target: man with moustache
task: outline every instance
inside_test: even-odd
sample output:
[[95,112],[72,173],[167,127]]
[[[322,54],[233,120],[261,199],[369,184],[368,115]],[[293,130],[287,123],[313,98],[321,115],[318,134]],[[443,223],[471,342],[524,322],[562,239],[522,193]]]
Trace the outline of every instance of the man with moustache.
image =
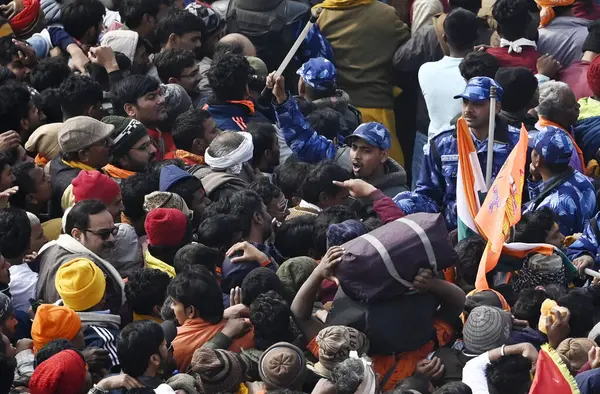
[[112,151],[112,160],[103,169],[106,174],[120,184],[121,180],[140,172],[147,172],[150,168],[151,164],[155,162],[157,149],[153,144],[145,126],[137,120],[120,116],[109,116],[102,119],[104,123],[110,124],[115,126],[114,131],[110,134],[113,141]]
[[64,263],[80,258],[85,258],[90,260],[101,269],[106,278],[105,309],[110,310],[112,314],[118,314],[121,307],[125,301],[124,285],[120,275],[110,262],[115,250],[115,236],[118,231],[111,214],[105,204],[97,200],[84,200],[75,204],[65,217],[64,232],[57,240],[47,243],[39,252],[39,275],[37,287],[37,298],[42,300],[46,303],[53,303],[61,298],[56,288],[55,280],[58,269]]

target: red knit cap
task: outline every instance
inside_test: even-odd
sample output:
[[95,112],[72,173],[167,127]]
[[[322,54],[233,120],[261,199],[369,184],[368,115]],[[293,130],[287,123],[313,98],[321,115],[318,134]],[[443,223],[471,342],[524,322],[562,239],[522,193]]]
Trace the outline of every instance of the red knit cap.
[[85,200],[97,199],[103,202],[107,205],[113,202],[120,193],[120,188],[116,181],[98,171],[93,170],[91,171],[82,170],[72,182],[73,189],[72,191],[75,199],[75,203]]
[[589,87],[596,97],[600,97],[600,56],[594,59],[589,66],[587,73],[587,78]]
[[31,35],[33,33],[33,29],[43,15],[40,12],[41,7],[40,0],[23,0],[23,5],[24,7],[18,14],[11,18],[9,22],[14,31],[15,35],[18,37],[23,37]]
[[188,219],[180,210],[171,208],[158,208],[149,212],[146,217],[144,225],[150,246],[179,246],[181,243],[186,233],[188,224]]
[[73,350],[63,350],[37,366],[32,375],[29,386],[31,394],[54,394],[81,393],[84,389],[86,385],[86,367],[82,356]]

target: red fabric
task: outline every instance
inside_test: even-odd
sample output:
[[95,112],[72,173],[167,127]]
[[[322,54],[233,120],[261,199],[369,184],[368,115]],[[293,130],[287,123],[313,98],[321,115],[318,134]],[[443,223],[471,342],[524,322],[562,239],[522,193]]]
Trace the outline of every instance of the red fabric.
[[549,393],[564,394],[570,394],[575,392],[557,365],[549,354],[542,348],[539,353],[537,362],[535,375],[529,394],[545,394]]
[[523,46],[520,54],[513,52],[509,54],[508,51],[509,47],[501,47],[489,48],[485,51],[497,58],[500,67],[525,67],[531,70],[534,74],[537,73],[536,63],[539,57],[541,56],[534,47],[528,46]]
[[594,59],[589,66],[587,73],[587,80],[589,87],[593,93],[596,97],[600,97],[600,56]]
[[369,196],[373,202],[373,207],[380,220],[386,223],[396,220],[407,215],[394,203],[394,202],[391,198],[386,196],[379,189]]
[[575,61],[566,68],[561,70],[556,79],[563,82],[569,86],[575,95],[577,100],[586,97],[590,97],[594,95],[588,83],[587,74],[590,63],[586,61]]
[[180,210],[171,208],[158,208],[149,212],[146,217],[144,225],[150,246],[179,246],[181,243],[186,233],[188,224],[187,218]]
[[586,1],[575,1],[573,8],[574,16],[576,17],[594,21],[600,18],[600,9],[594,0],[588,0]]
[[[154,142],[157,149],[156,156],[156,161],[161,161],[164,159],[163,155],[169,152],[175,151],[177,149],[172,136],[171,133],[167,133],[161,132],[157,130],[147,129],[149,135]],[[164,146],[164,152],[165,153],[161,152],[160,145],[157,141],[161,141]]]
[[120,193],[119,185],[110,177],[98,171],[90,171],[82,170],[72,182],[73,189],[72,191],[75,199],[75,203],[85,200],[97,199],[103,202],[107,205],[112,203],[117,198]]
[[17,35],[23,31],[31,27],[37,20],[40,15],[40,0],[23,0],[23,4],[24,6],[23,10],[13,17],[9,22],[14,31]]
[[58,353],[40,364],[33,373],[29,385],[31,394],[51,394],[74,393],[82,393],[86,385],[86,366],[82,356],[73,350],[65,350]]

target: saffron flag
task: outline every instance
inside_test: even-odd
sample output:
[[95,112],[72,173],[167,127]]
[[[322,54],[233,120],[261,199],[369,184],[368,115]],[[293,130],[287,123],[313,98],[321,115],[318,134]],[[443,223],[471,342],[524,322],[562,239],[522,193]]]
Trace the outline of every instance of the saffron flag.
[[541,348],[538,356],[534,380],[530,388],[529,394],[545,394],[549,393],[558,394],[579,394],[580,391],[574,378],[571,374],[558,353],[547,344],[541,346]]

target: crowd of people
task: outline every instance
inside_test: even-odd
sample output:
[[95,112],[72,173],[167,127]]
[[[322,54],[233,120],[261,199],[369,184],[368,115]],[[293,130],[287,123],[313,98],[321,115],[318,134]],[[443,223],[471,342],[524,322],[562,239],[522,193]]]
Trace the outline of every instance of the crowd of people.
[[[0,347],[0,394],[216,393],[413,394],[591,394],[600,392],[600,280],[600,215],[597,200],[600,178],[600,6],[595,0],[496,0],[487,14],[480,0],[0,0]],[[484,186],[483,169],[509,189],[518,205],[492,199],[490,209],[512,209],[502,230],[508,246],[496,254],[493,267],[487,264],[493,242],[480,225],[477,209],[496,194],[500,183]],[[526,151],[525,165],[510,180],[501,173]],[[514,244],[527,252],[516,256]]]

